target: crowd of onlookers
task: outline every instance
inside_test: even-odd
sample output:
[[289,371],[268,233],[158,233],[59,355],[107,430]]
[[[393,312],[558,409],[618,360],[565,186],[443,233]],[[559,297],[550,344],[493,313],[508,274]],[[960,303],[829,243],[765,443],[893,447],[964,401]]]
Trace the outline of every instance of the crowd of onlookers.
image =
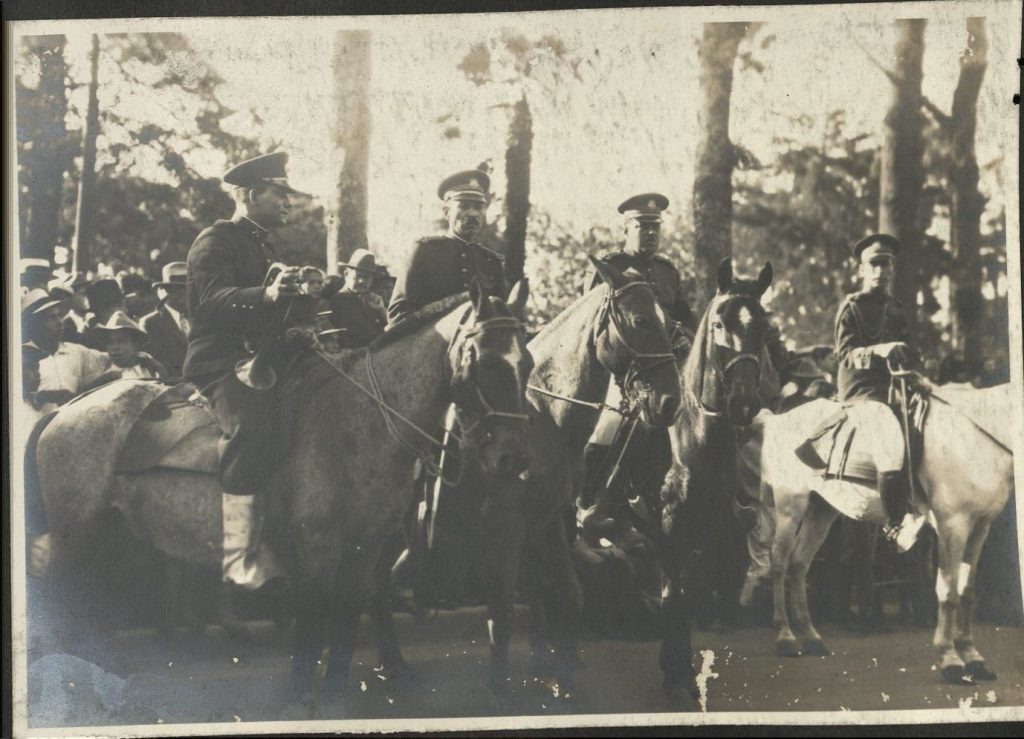
[[[190,326],[186,293],[187,263],[174,261],[163,266],[159,280],[151,280],[136,271],[122,271],[112,276],[95,276],[54,270],[45,259],[24,259],[21,264],[22,372],[22,418],[35,419],[82,393],[119,378],[158,379],[170,382],[180,382]],[[323,350],[330,353],[366,345],[385,329],[386,307],[394,281],[385,267],[377,265],[373,254],[359,249],[348,262],[338,263],[342,273],[329,275],[314,265],[301,269],[302,291],[312,299],[311,325]]]

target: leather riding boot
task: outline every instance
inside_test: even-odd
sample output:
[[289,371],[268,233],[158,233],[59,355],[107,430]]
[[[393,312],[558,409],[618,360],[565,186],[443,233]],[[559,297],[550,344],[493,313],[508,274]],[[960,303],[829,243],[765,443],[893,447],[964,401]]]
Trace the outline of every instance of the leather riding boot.
[[273,578],[283,576],[284,572],[271,552],[264,547],[260,549],[254,518],[254,496],[222,493],[223,549],[222,572],[224,582],[230,582],[249,590],[256,590]]
[[925,521],[925,517],[916,514],[910,510],[908,484],[905,471],[880,473],[878,477],[878,490],[887,519],[887,524],[882,528],[886,538],[896,543],[898,552],[907,553],[916,541],[919,532]]

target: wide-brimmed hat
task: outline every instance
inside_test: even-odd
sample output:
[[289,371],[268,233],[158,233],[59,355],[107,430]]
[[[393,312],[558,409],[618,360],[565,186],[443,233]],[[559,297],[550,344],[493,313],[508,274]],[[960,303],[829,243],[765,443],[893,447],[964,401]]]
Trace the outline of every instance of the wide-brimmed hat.
[[141,345],[148,341],[148,335],[123,311],[116,311],[111,315],[106,324],[96,326],[94,329],[102,335],[107,336],[119,332],[126,332],[131,334]]
[[46,290],[39,288],[31,290],[21,297],[21,313],[22,317],[33,316],[53,307],[60,306],[62,301],[59,299],[54,299]]
[[56,300],[66,300],[72,298],[74,293],[73,288],[70,287],[67,281],[59,278],[55,278],[48,283],[47,289],[50,296]]
[[37,258],[22,258],[20,261],[20,274],[27,276],[52,276],[52,269],[48,260]]
[[360,248],[354,251],[348,262],[338,262],[339,267],[354,269],[360,271],[378,274],[380,269],[376,261],[375,255],[368,250]]
[[161,280],[153,284],[154,288],[166,288],[185,287],[187,279],[187,263],[182,261],[171,262],[163,266],[161,276]]

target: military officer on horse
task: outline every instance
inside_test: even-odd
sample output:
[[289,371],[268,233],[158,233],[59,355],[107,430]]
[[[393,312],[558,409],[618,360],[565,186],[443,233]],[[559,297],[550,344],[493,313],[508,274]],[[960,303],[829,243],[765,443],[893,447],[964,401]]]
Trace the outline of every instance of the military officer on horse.
[[222,486],[223,554],[223,580],[255,590],[280,571],[271,553],[259,548],[254,521],[254,498],[279,465],[279,443],[276,439],[277,389],[257,390],[241,382],[235,371],[236,363],[249,357],[247,342],[259,343],[275,323],[283,306],[298,293],[297,268],[282,268],[268,284],[264,284],[275,255],[267,240],[271,231],[285,224],[290,209],[289,196],[297,192],[289,186],[285,172],[287,153],[277,152],[252,158],[230,169],[222,178],[232,189],[236,210],[232,219],[218,221],[198,235],[187,256],[187,303],[192,326],[182,374],[203,393],[224,435],[220,447],[220,481]]
[[467,290],[472,281],[476,280],[485,293],[504,299],[508,292],[504,272],[503,256],[478,241],[478,237],[486,222],[486,211],[489,200],[489,175],[479,170],[457,172],[441,182],[437,192],[444,205],[442,210],[449,226],[446,235],[420,239],[413,247],[398,275],[388,310],[389,325],[393,325],[420,308],[432,302]]
[[[667,197],[657,193],[646,193],[627,198],[617,209],[625,218],[625,243],[620,249],[602,251],[597,257],[623,272],[632,270],[640,274],[651,287],[666,318],[666,327],[677,358],[681,360],[688,354],[697,320],[685,296],[680,273],[670,259],[659,253],[662,217],[669,204]],[[585,477],[582,503],[587,508],[581,519],[584,533],[606,531],[614,525],[610,510],[622,497],[613,471],[622,461],[629,445],[633,451],[647,450],[654,456],[650,465],[662,471],[662,478],[670,464],[667,432],[646,430],[634,418],[625,423],[622,413],[605,409],[584,452]],[[610,386],[606,401],[612,408],[621,402],[621,394],[614,382]],[[597,271],[592,269],[586,280],[585,290],[590,290],[601,283]],[[653,484],[661,484],[656,471],[649,478]]]
[[847,296],[838,309],[835,324],[835,351],[839,361],[837,381],[839,400],[847,405],[849,420],[859,430],[874,440],[874,463],[877,470],[877,489],[888,520],[885,533],[904,552],[913,545],[924,518],[910,513],[910,477],[905,471],[905,443],[899,420],[888,403],[892,367],[905,367],[917,354],[911,350],[904,308],[889,292],[895,277],[899,241],[889,234],[872,234],[858,241],[853,248],[853,255],[857,259],[861,290]]

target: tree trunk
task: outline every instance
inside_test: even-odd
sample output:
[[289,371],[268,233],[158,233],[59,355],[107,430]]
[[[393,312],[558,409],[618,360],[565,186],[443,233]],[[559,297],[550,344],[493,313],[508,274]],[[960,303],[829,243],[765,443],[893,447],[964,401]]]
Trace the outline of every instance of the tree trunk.
[[925,178],[923,163],[924,144],[922,102],[922,62],[926,21],[922,19],[902,19],[895,21],[898,33],[895,58],[895,81],[892,87],[890,106],[884,120],[884,134],[881,152],[879,231],[895,236],[899,240],[901,247],[894,294],[904,304],[912,333],[917,323],[917,295],[922,286],[919,253],[923,235],[920,223],[920,200]]
[[347,260],[357,248],[368,248],[367,231],[367,191],[369,150],[372,128],[369,100],[371,38],[370,31],[338,31],[335,36],[333,65],[335,85],[334,89],[336,119],[335,146],[343,155],[335,195],[336,200],[331,209],[328,226],[327,265],[329,272],[336,273],[338,261]]
[[86,118],[83,136],[83,160],[77,199],[75,230],[73,240],[72,272],[85,272],[93,268],[90,248],[95,230],[95,194],[96,174],[95,170],[97,141],[99,131],[98,82],[99,35],[93,34],[90,58],[90,78]]
[[964,355],[972,370],[980,369],[983,302],[981,292],[981,267],[979,254],[980,226],[984,203],[978,188],[979,172],[975,151],[976,106],[987,63],[987,42],[984,18],[973,17],[966,20],[968,36],[967,49],[962,53],[959,79],[954,93],[951,116],[952,150],[952,171],[949,176],[952,189],[951,220],[951,239],[955,265],[952,282],[953,332],[954,345],[964,351]]
[[695,237],[694,268],[698,311],[708,302],[716,291],[716,275],[719,261],[731,255],[732,193],[732,175],[736,157],[729,136],[730,102],[734,64],[739,46],[748,25],[744,23],[706,23],[704,27],[700,50],[700,104],[695,178],[693,189],[693,206]]
[[67,165],[66,153],[68,136],[65,124],[67,110],[66,81],[67,68],[64,56],[66,38],[61,35],[31,37],[27,42],[40,64],[40,77],[31,114],[35,119],[30,125],[39,132],[30,151],[23,152],[30,172],[27,182],[25,218],[22,223],[23,232],[21,246],[21,256],[52,260],[54,247],[58,240],[63,176]]
[[505,201],[505,266],[508,285],[512,285],[523,277],[525,260],[525,246],[528,216],[530,207],[530,177],[532,137],[532,116],[525,92],[513,108],[513,114],[508,133],[505,165],[507,186]]

